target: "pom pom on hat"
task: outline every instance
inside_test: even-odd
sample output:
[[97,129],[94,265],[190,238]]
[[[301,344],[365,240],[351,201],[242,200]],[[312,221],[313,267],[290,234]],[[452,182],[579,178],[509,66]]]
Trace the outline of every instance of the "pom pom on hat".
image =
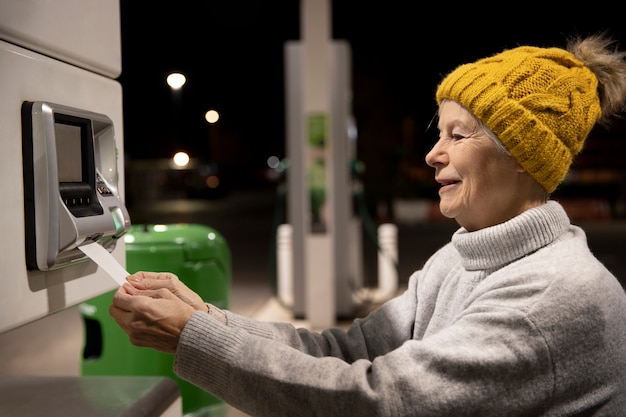
[[598,79],[584,64],[568,51],[558,48],[544,48],[521,46],[459,67],[446,76],[437,88],[436,99],[439,105],[445,98],[457,101],[479,118],[496,134],[504,145],[526,171],[549,192],[553,192],[566,176],[575,155],[580,152],[587,137],[601,115],[600,101],[597,93]]

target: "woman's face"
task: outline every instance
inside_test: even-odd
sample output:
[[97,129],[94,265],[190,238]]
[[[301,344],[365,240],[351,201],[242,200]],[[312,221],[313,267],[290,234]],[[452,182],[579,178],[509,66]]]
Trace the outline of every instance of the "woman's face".
[[438,125],[439,139],[426,157],[427,164],[435,169],[435,179],[442,186],[439,190],[441,214],[449,218],[453,218],[463,227],[470,231],[476,230],[498,224],[510,219],[528,208],[528,194],[523,191],[529,189],[521,184],[527,183],[527,178],[522,181],[521,176],[526,174],[514,158],[501,152],[468,111],[455,101],[444,101],[441,106]]

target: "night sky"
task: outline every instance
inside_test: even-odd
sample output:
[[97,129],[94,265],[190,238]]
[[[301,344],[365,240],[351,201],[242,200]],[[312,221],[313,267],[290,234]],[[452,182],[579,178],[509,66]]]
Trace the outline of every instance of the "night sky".
[[[140,2],[121,0],[122,74],[120,78],[124,93],[124,134],[126,156],[131,159],[170,157],[176,150],[186,150],[193,157],[212,160],[209,140],[220,140],[230,150],[222,155],[226,162],[244,167],[261,167],[270,154],[285,157],[284,56],[284,42],[300,39],[300,9],[298,0],[253,1],[249,0],[226,1],[194,0]],[[524,3],[524,8],[509,3],[501,11],[472,1],[454,7],[449,2],[430,3],[423,11],[415,10],[425,3],[394,0],[383,1],[335,0],[332,4],[332,38],[349,41],[352,53],[353,109],[359,133],[359,156],[381,180],[391,175],[401,158],[419,164],[434,139],[434,132],[427,132],[426,128],[436,109],[433,96],[438,80],[456,66],[522,44],[542,46],[564,46],[567,37],[608,31],[626,48],[625,26],[620,11],[601,7],[602,2],[593,3],[596,9],[568,4],[566,10],[545,10],[546,3]],[[180,94],[174,96],[164,81],[169,71],[182,71],[189,81]],[[202,115],[210,108],[218,109],[223,117],[217,125],[209,127]],[[170,3],[180,9],[168,9]]]

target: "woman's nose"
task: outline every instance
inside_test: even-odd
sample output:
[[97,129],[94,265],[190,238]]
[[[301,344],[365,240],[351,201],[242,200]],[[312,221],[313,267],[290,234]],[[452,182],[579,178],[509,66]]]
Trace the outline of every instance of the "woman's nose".
[[438,164],[444,164],[446,160],[446,155],[444,147],[441,140],[438,140],[431,149],[426,155],[425,160],[430,167],[434,167]]

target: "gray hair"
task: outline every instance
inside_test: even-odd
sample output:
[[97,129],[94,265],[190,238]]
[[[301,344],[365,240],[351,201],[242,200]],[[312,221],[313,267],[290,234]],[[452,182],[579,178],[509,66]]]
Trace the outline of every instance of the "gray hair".
[[507,156],[511,156],[511,154],[498,137],[494,132],[490,130],[484,122],[477,117],[472,114],[472,115],[476,120],[479,126],[493,143],[499,152]]
[[[457,102],[460,106],[467,110],[467,111],[475,121],[477,130],[482,130],[488,137],[493,143],[498,151],[504,155],[511,156],[511,154],[504,145],[495,133],[479,118],[463,105]],[[441,106],[447,101],[453,101],[455,100],[444,98],[439,107],[441,110]],[[437,115],[439,115],[440,110],[438,110]]]

